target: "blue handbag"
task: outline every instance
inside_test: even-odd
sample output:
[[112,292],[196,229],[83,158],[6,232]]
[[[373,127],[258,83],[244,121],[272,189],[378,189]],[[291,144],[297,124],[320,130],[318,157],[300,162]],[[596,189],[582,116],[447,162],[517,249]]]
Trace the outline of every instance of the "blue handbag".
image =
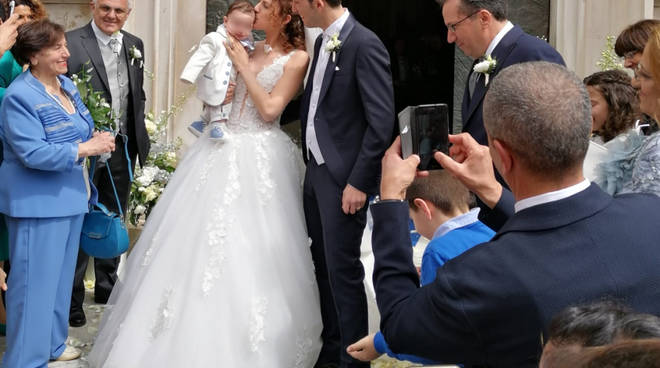
[[[119,214],[109,211],[103,204],[99,203],[93,206],[85,216],[82,228],[80,246],[85,253],[93,257],[102,259],[115,258],[127,251],[129,246],[129,238],[127,229],[124,220],[124,216],[111,171],[109,163],[105,163],[113,189]],[[94,169],[96,164],[96,157],[91,159],[90,178],[93,178]],[[132,181],[131,163],[129,158],[128,165],[130,180]],[[128,159],[128,153],[126,149],[125,151]]]

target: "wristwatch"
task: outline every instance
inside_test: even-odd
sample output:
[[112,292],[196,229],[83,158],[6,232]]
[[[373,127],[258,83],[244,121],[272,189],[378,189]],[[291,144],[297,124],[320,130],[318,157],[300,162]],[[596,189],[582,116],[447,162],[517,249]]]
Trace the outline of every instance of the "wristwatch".
[[405,200],[397,199],[387,199],[381,200],[380,196],[378,195],[376,195],[370,202],[369,204],[372,205],[380,203],[396,202],[398,203],[405,202]]

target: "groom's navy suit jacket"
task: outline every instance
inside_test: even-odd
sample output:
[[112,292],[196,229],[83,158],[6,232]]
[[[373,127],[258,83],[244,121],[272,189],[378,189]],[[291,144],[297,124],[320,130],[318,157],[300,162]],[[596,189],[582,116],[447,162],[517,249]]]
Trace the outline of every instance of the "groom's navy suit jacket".
[[[536,37],[527,34],[518,26],[514,26],[502,39],[494,49],[491,56],[497,61],[496,67],[489,77],[489,85],[485,85],[485,78],[480,76],[471,99],[468,90],[469,76],[468,76],[462,104],[462,110],[463,131],[468,133],[481,144],[487,145],[487,138],[483,123],[483,100],[493,78],[503,69],[511,65],[531,61],[546,61],[564,65],[564,61],[559,53],[546,42]],[[470,75],[474,72],[470,70]]]
[[[330,57],[325,71],[314,122],[317,139],[326,165],[337,185],[344,187],[347,183],[367,194],[377,193],[380,173],[380,163],[384,152],[390,144],[394,127],[393,94],[389,54],[375,34],[360,24],[350,15],[340,33],[341,49],[337,52],[335,61]],[[304,95],[301,104],[301,118],[304,160],[308,160],[306,149],[306,130],[311,94],[314,87],[313,78],[322,41],[322,35],[317,38],[315,45],[315,54]]]
[[374,217],[373,248],[375,255],[374,280],[378,305],[381,315],[381,328],[392,350],[401,353],[414,354],[442,362],[504,367],[536,367],[542,348],[542,338],[552,317],[566,306],[593,301],[608,296],[622,300],[637,311],[660,315],[660,258],[658,252],[660,233],[657,214],[660,207],[660,198],[653,195],[636,194],[611,197],[593,183],[589,188],[571,197],[522,210],[511,217],[490,242],[476,246],[441,267],[433,284],[420,288],[417,273],[413,265],[408,227],[408,203],[385,202],[370,206]]

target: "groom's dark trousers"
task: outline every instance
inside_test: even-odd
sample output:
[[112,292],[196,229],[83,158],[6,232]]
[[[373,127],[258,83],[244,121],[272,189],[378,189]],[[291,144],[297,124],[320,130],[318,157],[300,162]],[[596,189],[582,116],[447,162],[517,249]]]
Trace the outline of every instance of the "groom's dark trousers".
[[[394,106],[389,54],[376,35],[350,16],[339,33],[341,48],[329,59],[320,85],[314,85],[314,79],[322,37],[316,40],[315,55],[301,104],[303,155],[307,163],[304,187],[304,206],[308,232],[312,240],[311,248],[320,294],[324,329],[322,334],[323,347],[316,366],[328,363],[340,364],[342,368],[369,367],[368,363],[356,361],[346,353],[346,347],[368,334],[367,302],[363,283],[364,270],[360,260],[360,246],[366,219],[367,202],[356,214],[345,214],[342,210],[342,195],[348,184],[368,195],[376,194],[379,186],[380,164],[384,153],[390,144],[394,123]],[[307,152],[306,132],[312,93],[316,89],[319,93],[316,111],[313,120],[315,135],[324,162],[320,166],[313,154]]]

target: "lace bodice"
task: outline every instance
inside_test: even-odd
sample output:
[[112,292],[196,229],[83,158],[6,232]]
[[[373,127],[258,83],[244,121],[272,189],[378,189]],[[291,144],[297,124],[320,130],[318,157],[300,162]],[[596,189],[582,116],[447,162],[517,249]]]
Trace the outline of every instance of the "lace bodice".
[[[237,81],[232,107],[227,124],[230,131],[234,132],[249,131],[266,130],[279,127],[280,116],[274,121],[270,122],[264,121],[256,108],[252,99],[248,93],[246,83],[239,74]],[[258,73],[256,78],[259,83],[267,92],[271,92],[283,74],[284,66],[287,63],[294,51],[287,54],[277,57],[271,64],[265,67]]]

